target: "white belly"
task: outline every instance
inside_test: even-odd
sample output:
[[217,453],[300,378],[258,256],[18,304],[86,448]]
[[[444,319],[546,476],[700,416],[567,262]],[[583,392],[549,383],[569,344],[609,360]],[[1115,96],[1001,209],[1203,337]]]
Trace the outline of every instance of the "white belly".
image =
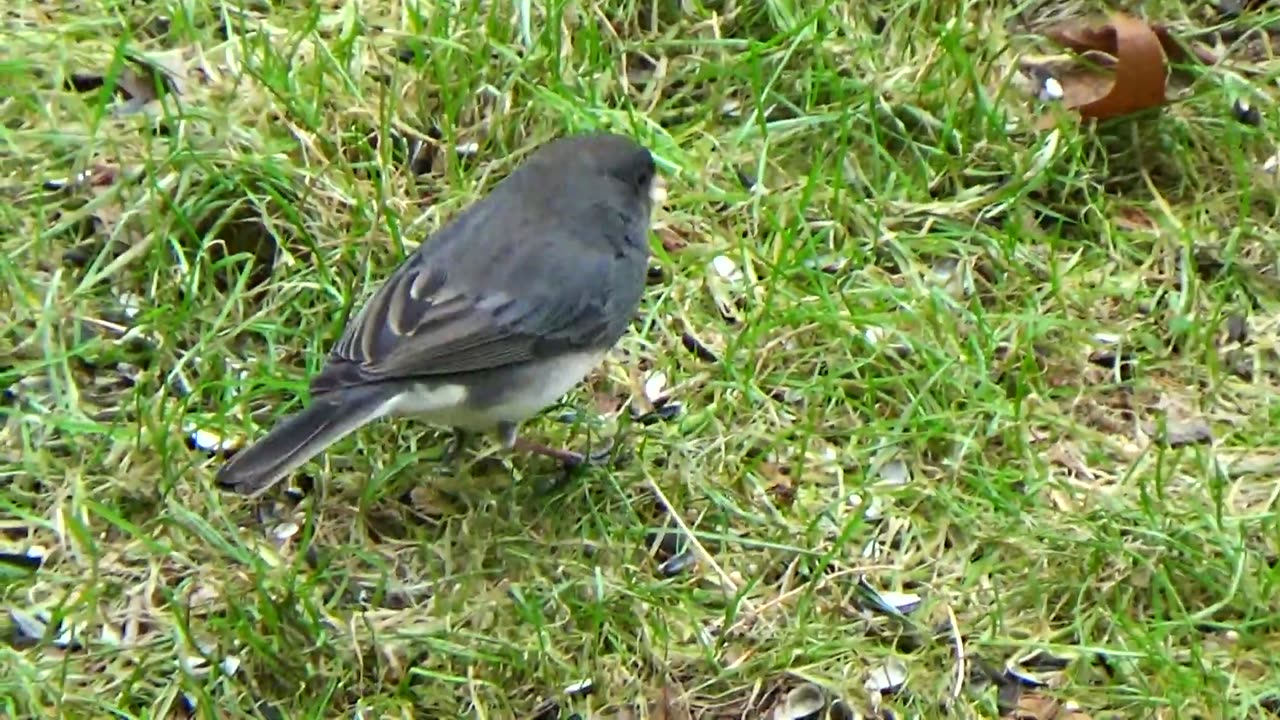
[[557,401],[582,380],[604,359],[605,351],[579,353],[524,367],[512,374],[508,380],[513,386],[501,403],[478,409],[468,408],[468,388],[463,385],[441,385],[420,388],[416,393],[402,395],[388,402],[385,412],[389,415],[414,416],[433,424],[477,431],[488,431],[501,422],[518,423],[537,414]]

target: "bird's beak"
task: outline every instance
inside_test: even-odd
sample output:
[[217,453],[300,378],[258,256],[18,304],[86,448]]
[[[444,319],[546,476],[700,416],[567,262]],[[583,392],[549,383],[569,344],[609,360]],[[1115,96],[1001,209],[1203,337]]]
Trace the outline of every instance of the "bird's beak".
[[655,207],[659,207],[663,206],[667,197],[667,186],[666,182],[661,175],[655,175],[651,185],[649,195],[652,203]]

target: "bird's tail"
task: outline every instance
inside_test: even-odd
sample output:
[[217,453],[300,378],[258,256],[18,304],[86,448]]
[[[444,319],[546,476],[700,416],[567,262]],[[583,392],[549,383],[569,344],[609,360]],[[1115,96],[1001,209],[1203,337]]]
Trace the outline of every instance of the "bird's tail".
[[288,474],[342,438],[385,413],[387,402],[395,396],[388,388],[372,386],[347,389],[315,399],[309,407],[281,421],[257,442],[235,454],[217,473],[216,481],[221,487],[246,495],[256,495],[268,489]]

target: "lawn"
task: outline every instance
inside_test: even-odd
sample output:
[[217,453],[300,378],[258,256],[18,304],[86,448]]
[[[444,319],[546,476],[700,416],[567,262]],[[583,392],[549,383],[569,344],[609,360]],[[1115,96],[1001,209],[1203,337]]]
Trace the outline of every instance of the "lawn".
[[[1266,718],[1280,712],[1280,438],[1277,431],[1280,211],[1273,163],[1279,69],[1266,34],[1280,8],[1223,12],[1211,3],[1131,2],[1128,9],[1213,49],[1220,63],[1178,64],[1163,108],[1090,124],[1039,96],[1024,59],[1063,52],[1045,38],[1048,24],[1089,19],[1102,3],[888,2],[386,2],[15,2],[6,4],[0,84],[0,714],[16,718],[916,718]],[[568,477],[546,458],[505,454],[481,437],[454,463],[442,462],[450,430],[409,421],[376,423],[348,437],[263,498],[244,500],[211,483],[224,456],[306,401],[306,385],[354,309],[410,250],[549,138],[592,128],[627,133],[653,149],[669,195],[655,215],[650,286],[632,330],[588,381],[523,429],[531,439],[591,451],[597,462]]]

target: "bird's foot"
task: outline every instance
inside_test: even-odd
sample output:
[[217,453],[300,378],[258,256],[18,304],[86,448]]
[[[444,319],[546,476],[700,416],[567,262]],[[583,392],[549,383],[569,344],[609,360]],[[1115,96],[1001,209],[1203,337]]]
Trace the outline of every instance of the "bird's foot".
[[542,455],[557,460],[569,471],[590,463],[590,458],[580,453],[565,449],[553,447],[527,440],[523,438],[517,438],[514,442],[512,448],[514,450]]
[[504,446],[511,451],[536,454],[553,459],[561,465],[563,472],[543,490],[549,491],[563,486],[574,478],[580,470],[587,466],[607,463],[613,454],[614,442],[612,438],[606,438],[602,446],[590,449],[588,453],[581,453],[536,442],[518,436],[515,426],[511,424],[500,424],[498,430]]
[[453,465],[459,460],[468,438],[467,432],[459,428],[453,428],[453,436],[441,458],[441,463],[445,465]]

